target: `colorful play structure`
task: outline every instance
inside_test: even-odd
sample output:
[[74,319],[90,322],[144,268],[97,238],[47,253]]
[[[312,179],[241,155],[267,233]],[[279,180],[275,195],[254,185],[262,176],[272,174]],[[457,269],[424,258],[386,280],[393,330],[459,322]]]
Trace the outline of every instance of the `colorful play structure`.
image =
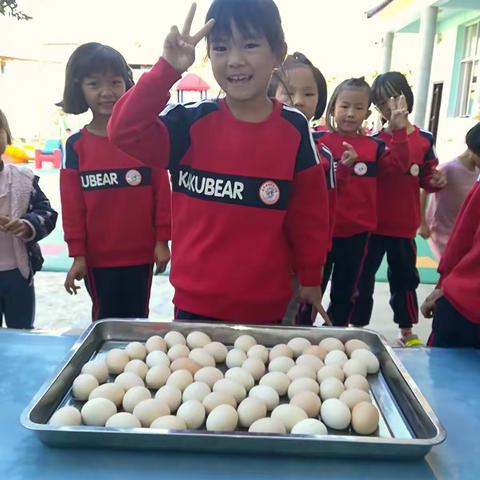
[[63,145],[59,139],[47,139],[43,147],[37,148],[31,145],[8,145],[4,153],[6,160],[12,163],[27,163],[30,161],[35,161],[35,169],[41,169],[44,162],[51,162],[54,168],[61,168],[63,156]]
[[176,84],[177,95],[177,99],[180,104],[184,101],[184,92],[187,91],[191,92],[192,91],[200,93],[200,99],[207,98],[207,92],[211,87],[199,76],[193,73],[188,73]]

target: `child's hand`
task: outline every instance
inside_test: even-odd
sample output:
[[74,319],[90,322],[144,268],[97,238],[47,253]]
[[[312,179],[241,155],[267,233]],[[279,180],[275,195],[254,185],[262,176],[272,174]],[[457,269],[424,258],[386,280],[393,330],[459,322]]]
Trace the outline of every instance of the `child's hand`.
[[300,303],[306,303],[312,305],[313,309],[312,317],[315,318],[316,316],[316,312],[320,314],[324,321],[328,325],[332,325],[331,321],[324,309],[321,303],[323,295],[322,291],[320,286],[310,286],[308,287],[299,285],[301,286],[299,288],[298,299]]
[[195,48],[201,39],[206,36],[213,26],[215,20],[211,19],[194,35],[190,36],[190,30],[195,15],[196,7],[196,3],[193,3],[186,18],[181,34],[176,26],[172,27],[164,42],[163,57],[177,72],[182,73],[186,71],[195,61]]
[[8,217],[3,217],[3,220],[0,220],[0,231],[11,233],[11,234],[24,239],[27,239],[31,237],[33,233],[31,227],[26,222],[21,219],[11,219]]
[[79,257],[75,257],[74,261],[68,273],[65,281],[64,286],[66,290],[69,294],[77,294],[77,290],[82,287],[75,285],[75,280],[81,280],[87,276],[87,266],[85,258],[86,257],[80,256]]
[[0,214],[0,231],[5,231],[5,229],[3,228],[10,220],[10,218],[8,216]]
[[430,180],[430,185],[434,188],[440,189],[444,188],[447,184],[447,178],[444,172],[443,172],[439,170],[434,170],[433,174]]
[[170,260],[170,251],[168,246],[168,242],[164,241],[157,241],[155,245],[154,253],[154,257],[156,266],[155,275],[164,272]]
[[427,223],[424,222],[423,221],[417,231],[417,234],[421,236],[423,239],[427,239],[430,238],[431,234],[430,228],[429,227]]
[[432,318],[434,313],[435,304],[439,298],[443,297],[443,289],[434,289],[430,295],[426,298],[421,307],[421,312],[425,318]]
[[406,99],[403,94],[396,98],[392,97],[389,100],[389,105],[391,113],[389,125],[392,130],[395,130],[407,128],[408,124],[408,109]]
[[348,167],[350,167],[357,161],[358,157],[358,156],[353,146],[346,142],[342,142],[342,144],[345,148],[345,150],[342,155],[340,161],[343,164]]

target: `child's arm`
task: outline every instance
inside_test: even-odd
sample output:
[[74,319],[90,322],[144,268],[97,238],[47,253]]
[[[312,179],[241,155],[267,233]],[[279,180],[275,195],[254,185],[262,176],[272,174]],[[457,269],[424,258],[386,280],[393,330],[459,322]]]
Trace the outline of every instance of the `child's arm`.
[[429,147],[424,156],[424,161],[421,169],[420,180],[420,187],[424,189],[426,192],[431,193],[438,191],[445,187],[447,183],[446,175],[444,173],[437,169],[439,162],[435,151],[433,135],[429,134]]
[[426,220],[426,210],[427,206],[428,194],[424,189],[420,189],[420,213],[421,221],[419,229],[418,228],[418,233],[422,238],[427,239],[429,238],[431,234],[429,226]]

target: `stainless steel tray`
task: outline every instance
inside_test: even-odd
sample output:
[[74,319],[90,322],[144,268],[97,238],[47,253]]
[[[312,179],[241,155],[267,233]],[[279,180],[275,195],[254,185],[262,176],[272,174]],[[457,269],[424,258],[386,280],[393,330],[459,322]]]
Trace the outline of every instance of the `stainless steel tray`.
[[[393,351],[377,333],[363,329],[346,328],[278,327],[235,325],[213,323],[153,322],[134,320],[105,320],[94,323],[79,337],[59,369],[42,387],[22,414],[21,419],[23,426],[34,431],[43,442],[49,445],[63,447],[108,447],[130,449],[188,450],[245,453],[283,454],[319,456],[377,457],[381,458],[422,457],[435,445],[441,443],[446,438],[446,433],[429,405]],[[375,436],[358,436],[347,430],[326,436],[275,434],[255,434],[242,431],[231,433],[215,433],[199,430],[174,431],[170,430],[150,430],[145,428],[127,429],[82,426],[76,427],[53,427],[47,423],[52,414],[59,408],[67,404],[74,404],[71,393],[71,384],[85,363],[95,357],[104,355],[109,350],[135,340],[142,341],[155,334],[163,335],[170,330],[178,330],[185,334],[198,329],[206,333],[213,339],[231,346],[240,334],[250,334],[267,347],[280,343],[286,343],[292,338],[300,336],[318,344],[323,338],[333,336],[345,342],[352,338],[357,338],[367,343],[380,360],[381,369],[378,374],[369,376],[370,394],[380,413],[379,429]]]

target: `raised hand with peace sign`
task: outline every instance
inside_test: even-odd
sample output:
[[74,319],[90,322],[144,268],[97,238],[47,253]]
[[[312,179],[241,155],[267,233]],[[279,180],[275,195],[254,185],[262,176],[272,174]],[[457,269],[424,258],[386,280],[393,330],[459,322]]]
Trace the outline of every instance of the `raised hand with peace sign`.
[[196,3],[193,3],[189,11],[181,32],[179,30],[177,26],[172,26],[171,29],[164,42],[163,57],[172,67],[180,73],[184,72],[195,62],[195,48],[202,38],[208,35],[214,24],[214,20],[210,19],[195,35],[191,35],[190,31],[196,10]]
[[389,121],[389,125],[392,130],[396,130],[400,129],[407,128],[409,124],[408,119],[408,109],[406,100],[405,96],[402,94],[396,98],[392,96],[389,100],[389,106],[391,114]]

